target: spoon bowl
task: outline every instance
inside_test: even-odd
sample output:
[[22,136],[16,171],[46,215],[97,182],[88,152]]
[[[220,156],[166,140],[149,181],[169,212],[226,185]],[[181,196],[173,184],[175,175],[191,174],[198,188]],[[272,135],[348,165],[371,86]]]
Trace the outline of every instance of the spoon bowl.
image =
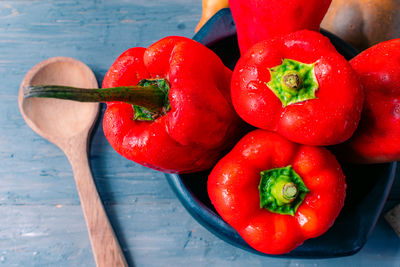
[[97,80],[90,68],[80,61],[71,58],[61,57],[55,57],[41,62],[35,66],[27,73],[20,86],[18,101],[21,113],[26,122],[36,133],[55,144],[63,150],[71,164],[83,212],[86,222],[93,253],[97,266],[128,266],[115,234],[106,213],[99,195],[90,170],[88,158],[88,147],[90,134],[99,112],[99,103],[80,103],[75,101],[44,98],[24,98],[24,89],[33,85],[59,85],[86,88],[98,88]]
[[61,57],[55,57],[41,62],[32,68],[26,75],[21,85],[18,100],[21,112],[26,122],[33,130],[46,139],[62,147],[65,141],[79,134],[89,133],[98,115],[99,108],[99,104],[95,103],[82,103],[73,101],[65,100],[42,98],[23,98],[23,89],[31,85],[43,85],[47,84],[80,87],[97,88],[98,86],[96,78],[90,68],[80,61],[71,58]]

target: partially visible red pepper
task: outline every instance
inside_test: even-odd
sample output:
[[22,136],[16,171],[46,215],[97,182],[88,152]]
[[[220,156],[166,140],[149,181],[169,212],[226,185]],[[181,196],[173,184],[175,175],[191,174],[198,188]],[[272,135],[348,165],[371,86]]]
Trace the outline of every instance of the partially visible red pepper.
[[289,252],[302,243],[307,239],[316,237],[326,232],[334,222],[344,204],[346,187],[345,178],[339,164],[331,153],[324,148],[296,144],[274,133],[261,130],[254,130],[241,139],[231,152],[218,162],[208,178],[208,192],[211,201],[222,218],[236,230],[250,246],[259,251],[270,254],[280,254]]
[[305,29],[319,31],[321,22],[331,4],[332,0],[242,0],[229,0],[229,4],[236,27],[237,31],[239,47],[242,55],[255,43],[282,35]]
[[320,33],[305,30],[257,43],[240,58],[233,72],[231,89],[232,95],[232,101],[237,112],[248,123],[259,128],[276,131],[290,140],[299,143],[313,145],[331,145],[340,143],[350,138],[356,129],[360,118],[363,102],[363,92],[361,84],[357,75],[345,58],[339,54],[329,40]]
[[359,75],[365,90],[365,102],[359,127],[349,141],[345,143],[342,148],[345,155],[351,162],[376,163],[396,161],[400,160],[400,39],[393,39],[376,45],[364,51],[350,61],[351,65]]
[[221,156],[223,152],[232,146],[241,132],[242,122],[235,112],[231,103],[230,92],[231,71],[225,67],[219,57],[208,48],[199,43],[185,37],[167,37],[146,48],[131,48],[118,57],[105,76],[102,87],[114,87],[110,89],[90,89],[77,91],[73,88],[64,88],[61,95],[55,87],[30,89],[30,96],[71,98],[80,101],[100,101],[107,102],[107,109],[104,115],[103,125],[104,133],[113,148],[123,156],[145,166],[165,172],[178,173],[194,172],[211,168]]

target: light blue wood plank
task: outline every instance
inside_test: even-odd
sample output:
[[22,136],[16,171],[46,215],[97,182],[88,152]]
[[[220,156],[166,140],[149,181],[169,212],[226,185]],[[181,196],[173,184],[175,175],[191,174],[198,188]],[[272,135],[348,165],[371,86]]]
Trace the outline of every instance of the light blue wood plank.
[[[284,265],[293,266],[355,266],[366,266],[370,263],[377,263],[381,266],[394,266],[398,261],[400,247],[397,239],[383,223],[379,224],[370,240],[362,251],[354,256],[334,259],[314,260],[288,260],[258,256],[233,247],[216,238],[195,222],[174,199],[170,202],[156,203],[149,201],[140,201],[134,205],[122,205],[108,206],[110,215],[116,220],[124,222],[118,230],[125,251],[138,266],[163,266],[167,263],[176,264],[180,266],[220,266],[228,264],[234,266],[242,266],[246,264],[253,266],[280,266]],[[79,206],[25,206],[0,206],[0,212],[8,217],[0,217],[0,262],[9,266],[13,264],[21,266],[29,262],[29,266],[37,264],[64,266],[93,266],[86,230],[81,221],[81,211]],[[386,242],[386,247],[383,251],[377,239],[383,238]],[[15,231],[14,224],[18,225],[19,230]],[[177,218],[172,221],[171,216]],[[59,219],[63,217],[62,224]]]
[[[40,206],[23,205],[21,206],[0,206],[1,214],[7,214],[0,218],[0,264],[6,266],[94,266],[94,262],[93,258],[89,256],[91,252],[89,241],[85,226],[82,222],[83,217],[79,206]],[[63,218],[62,222],[58,218]]]

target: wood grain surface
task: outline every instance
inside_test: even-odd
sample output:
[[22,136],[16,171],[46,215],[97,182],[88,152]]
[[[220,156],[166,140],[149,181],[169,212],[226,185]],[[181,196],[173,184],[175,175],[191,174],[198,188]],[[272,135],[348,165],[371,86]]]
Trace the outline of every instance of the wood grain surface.
[[[0,266],[95,266],[71,168],[67,159],[61,150],[36,134],[26,125],[18,110],[17,99],[19,85],[26,72],[39,61],[56,56],[69,56],[83,61],[93,69],[100,84],[108,68],[120,53],[133,46],[146,46],[168,35],[180,35],[190,37],[201,15],[201,0],[84,0],[78,1],[68,0],[16,0],[12,1],[0,1],[0,224]],[[147,169],[121,157],[110,146],[102,133],[101,115],[93,132],[89,155],[92,172],[102,200],[129,263],[136,266],[400,266],[400,240],[384,219],[380,219],[366,246],[356,255],[343,258],[315,260],[282,259],[258,256],[236,248],[218,239],[201,226],[187,213],[171,191],[162,173]],[[385,210],[389,209],[400,201],[400,182],[397,178]]]

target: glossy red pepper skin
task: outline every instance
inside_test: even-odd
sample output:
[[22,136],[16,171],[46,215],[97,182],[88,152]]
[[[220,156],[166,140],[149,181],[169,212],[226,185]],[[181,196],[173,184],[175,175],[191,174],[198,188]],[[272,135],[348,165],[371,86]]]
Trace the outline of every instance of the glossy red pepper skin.
[[134,112],[132,105],[120,102],[113,102],[107,103],[107,109],[104,116],[103,127],[105,135],[114,149],[123,156],[145,166],[165,172],[174,173],[185,173],[198,171],[211,168],[221,156],[222,151],[228,149],[238,136],[242,122],[236,114],[231,103],[230,94],[230,86],[231,72],[211,50],[199,43],[185,37],[167,37],[146,48],[131,48],[118,57],[105,76],[102,88],[135,85],[142,79],[165,78],[170,82],[169,98],[171,109],[164,115],[151,122],[143,121],[137,121],[133,119]]
[[[326,148],[295,144],[275,133],[262,130],[256,130],[249,133],[239,141],[232,151],[219,161],[208,177],[208,191],[210,199],[220,216],[237,231],[250,246],[261,252],[271,254],[282,254],[291,251],[307,239],[316,237],[326,232],[334,222],[344,204],[346,189],[345,179],[340,166],[333,155]],[[260,207],[260,198],[258,188],[260,181],[260,171],[291,165],[303,181],[310,191],[298,208],[294,216],[274,213]]]
[[352,138],[343,146],[343,152],[350,161],[365,163],[378,163],[396,161],[400,160],[400,39],[394,39],[376,45],[364,51],[350,61],[351,65],[359,75],[365,90],[365,102],[359,127]]
[[228,0],[237,31],[239,47],[242,55],[253,45],[258,42],[304,29],[319,31],[321,22],[327,11],[332,1],[330,0],[306,0],[308,1],[298,0]]
[[[356,130],[361,114],[364,96],[362,87],[357,75],[345,58],[339,54],[329,40],[319,33],[304,30],[258,43],[240,58],[233,72],[231,89],[233,104],[240,117],[250,124],[259,128],[275,131],[294,142],[311,145],[333,145],[346,141]],[[316,98],[293,104],[284,107],[280,100],[266,84],[272,79],[269,69],[280,64],[286,58],[309,64],[315,63],[314,71],[319,87],[315,94]]]

